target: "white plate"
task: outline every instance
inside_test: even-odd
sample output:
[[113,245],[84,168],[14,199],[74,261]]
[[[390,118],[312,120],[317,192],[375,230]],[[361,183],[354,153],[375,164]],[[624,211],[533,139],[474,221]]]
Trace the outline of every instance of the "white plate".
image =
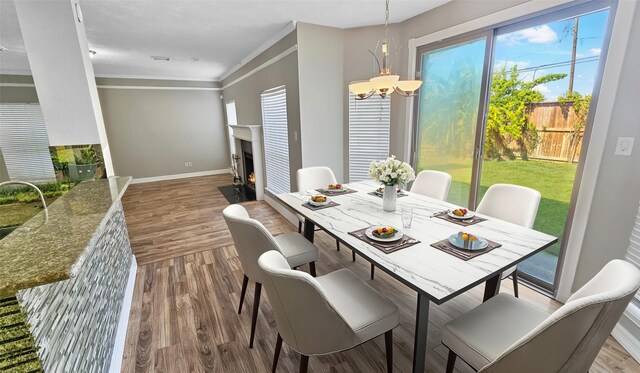
[[[475,251],[485,249],[488,245],[488,241],[477,236],[477,240],[473,242],[471,247],[465,250]],[[456,234],[454,234],[449,237],[449,242],[454,246],[461,249],[464,249],[464,243],[461,237]]]
[[308,201],[308,202],[310,205],[318,207],[327,205],[328,204],[332,201],[327,197],[326,201],[324,202],[318,202],[314,201],[310,198]]
[[458,216],[454,214],[453,215],[453,211],[449,211],[448,214],[449,217],[456,219],[462,220],[469,219],[475,216],[474,212],[470,211],[468,211],[466,215],[462,216]]
[[376,230],[380,227],[370,227],[365,231],[365,235],[369,238],[376,241],[381,242],[392,242],[400,240],[403,236],[403,233],[399,230],[394,227],[393,228],[396,233],[394,236],[386,238],[382,238],[378,237],[373,234],[373,230]]

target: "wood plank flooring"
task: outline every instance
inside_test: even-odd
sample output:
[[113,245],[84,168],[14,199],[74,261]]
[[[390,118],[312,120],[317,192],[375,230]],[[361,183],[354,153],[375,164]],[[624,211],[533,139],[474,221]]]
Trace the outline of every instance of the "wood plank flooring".
[[[249,285],[242,315],[237,313],[243,271],[220,211],[229,205],[217,188],[230,182],[228,174],[129,186],[123,201],[132,245],[139,265],[127,334],[122,372],[270,372],[276,337],[275,321],[266,296],[261,299],[254,349],[249,349],[248,345],[254,284]],[[353,264],[350,250],[335,251],[335,241],[323,232],[316,232],[316,243],[321,249],[317,268],[319,276],[341,268],[348,268],[398,305],[401,313],[401,324],[394,331],[394,366],[396,372],[411,372],[411,365],[416,294],[381,271],[376,271],[376,279],[369,282],[369,265],[361,257]],[[309,372],[385,372],[384,338],[378,337],[372,341],[345,352],[310,359]],[[428,337],[427,372],[445,372],[447,350],[440,342],[441,328],[446,322],[481,303],[483,288],[479,287],[440,306],[432,305]],[[640,366],[613,338],[609,338],[589,372],[640,372]],[[294,231],[294,226],[263,201],[244,203],[251,215],[262,222],[273,234]],[[557,308],[559,304],[521,285],[520,297],[540,308],[551,311]],[[299,356],[284,344],[278,365],[278,372],[297,372]],[[456,372],[473,372],[459,360],[456,366]],[[511,280],[502,283],[501,291],[512,293]]]

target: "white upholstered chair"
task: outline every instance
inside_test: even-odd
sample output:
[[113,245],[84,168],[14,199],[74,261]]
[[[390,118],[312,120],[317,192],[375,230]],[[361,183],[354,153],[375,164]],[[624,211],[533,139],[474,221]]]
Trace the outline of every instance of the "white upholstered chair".
[[255,289],[250,340],[249,347],[253,347],[254,337],[263,279],[263,274],[258,265],[258,259],[263,252],[274,250],[284,255],[290,267],[296,267],[309,263],[311,275],[316,276],[315,263],[318,257],[318,248],[298,233],[287,233],[273,237],[259,221],[251,218],[244,207],[235,203],[225,208],[222,213],[233,239],[244,273],[238,313],[241,313],[243,303],[249,279],[255,281]]
[[[337,183],[337,180],[331,168],[322,166],[317,166],[313,167],[309,167],[300,169],[297,172],[297,188],[299,192],[303,192],[316,189],[327,188],[328,185]],[[298,214],[298,232],[300,233],[302,229],[302,225],[304,218]],[[340,250],[340,245],[338,240],[336,240],[336,247],[339,252]],[[355,252],[352,250],[352,260],[355,261]]]
[[[531,188],[509,184],[495,184],[489,187],[479,204],[476,210],[477,213],[493,217],[529,228],[532,228],[536,218],[541,196],[539,192]],[[518,298],[518,288],[517,265],[504,271],[502,274],[503,279],[511,275],[513,280],[514,295]]]
[[452,178],[450,174],[444,172],[432,170],[422,170],[416,177],[410,190],[411,192],[416,193],[440,200],[444,201],[447,198]]
[[598,274],[580,289],[559,309],[549,314],[508,294],[499,294],[465,314],[445,325],[442,334],[442,343],[450,349],[446,372],[452,372],[457,355],[476,370],[489,373],[508,372],[530,373],[545,372],[587,372],[618,320],[640,286],[640,270],[632,264],[621,260],[612,260]]
[[329,354],[349,349],[383,334],[385,338],[388,373],[393,370],[392,345],[392,331],[399,323],[399,309],[393,302],[382,296],[347,269],[342,269],[320,277],[314,278],[304,272],[291,270],[285,258],[279,252],[271,251],[261,255],[257,263],[264,272],[264,283],[276,322],[278,333],[275,350],[272,372],[275,372],[283,340],[293,349],[301,354],[300,372],[306,372],[309,356]]

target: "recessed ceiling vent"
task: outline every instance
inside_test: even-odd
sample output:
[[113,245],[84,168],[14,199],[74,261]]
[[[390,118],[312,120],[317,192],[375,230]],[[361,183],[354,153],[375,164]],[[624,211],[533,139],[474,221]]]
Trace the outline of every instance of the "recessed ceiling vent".
[[165,56],[151,56],[151,58],[155,61],[170,61],[170,58]]

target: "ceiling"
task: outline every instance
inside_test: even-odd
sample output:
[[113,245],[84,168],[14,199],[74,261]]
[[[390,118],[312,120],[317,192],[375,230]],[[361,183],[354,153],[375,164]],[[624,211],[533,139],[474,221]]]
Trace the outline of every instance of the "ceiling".
[[[98,52],[92,60],[96,76],[190,80],[219,80],[240,64],[263,44],[276,37],[293,21],[297,21],[341,28],[349,28],[384,23],[384,0],[350,0],[346,1],[324,0],[211,0],[207,1],[185,0],[160,1],[156,0],[81,0],[84,22],[90,49]],[[0,45],[9,50],[0,53],[0,74],[29,74],[30,70],[13,2],[9,0],[0,0]],[[450,0],[391,0],[390,5],[390,23],[400,22],[445,3]],[[154,61],[151,56],[170,56],[170,61]]]

